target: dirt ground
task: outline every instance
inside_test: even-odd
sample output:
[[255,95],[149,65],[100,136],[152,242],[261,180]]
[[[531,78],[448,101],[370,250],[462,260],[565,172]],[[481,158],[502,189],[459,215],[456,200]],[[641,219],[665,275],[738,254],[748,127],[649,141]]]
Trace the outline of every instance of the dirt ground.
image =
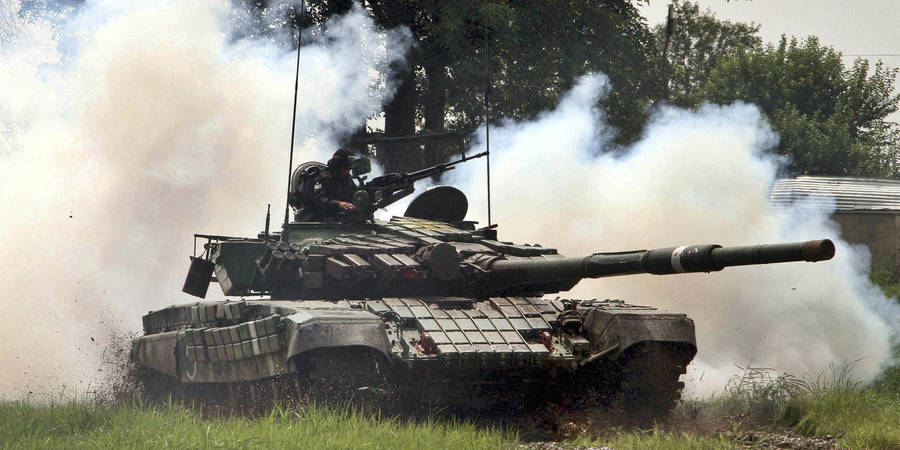
[[[740,417],[704,418],[695,418],[683,417],[676,414],[666,420],[655,425],[661,431],[679,434],[685,433],[692,436],[716,438],[723,437],[737,448],[776,449],[809,449],[818,450],[842,448],[833,436],[815,437],[802,436],[790,430],[754,425]],[[591,411],[569,412],[551,409],[545,412],[546,416],[534,424],[536,428],[530,430],[519,428],[525,441],[520,447],[524,449],[543,450],[561,450],[565,449],[592,450],[614,450],[614,447],[591,447],[566,445],[566,443],[581,438],[603,441],[603,436],[608,436],[618,431],[626,432],[640,429],[633,424],[624,423],[618,411]],[[536,439],[530,439],[529,432],[535,432],[539,428],[544,435]]]
[[[736,447],[763,449],[811,449],[818,450],[843,448],[835,443],[834,437],[813,438],[801,436],[787,431],[774,431],[756,430],[747,432],[740,436],[730,439]],[[533,450],[616,450],[612,447],[606,447],[568,446],[558,441],[535,441],[521,444],[519,448]]]

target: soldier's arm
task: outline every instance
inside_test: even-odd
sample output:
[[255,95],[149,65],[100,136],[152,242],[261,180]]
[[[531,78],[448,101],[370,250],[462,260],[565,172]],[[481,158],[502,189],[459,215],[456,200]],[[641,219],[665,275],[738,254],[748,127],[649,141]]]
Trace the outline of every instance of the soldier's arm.
[[325,211],[336,212],[345,211],[355,209],[352,203],[345,202],[332,197],[327,185],[327,181],[323,180],[317,180],[316,186],[313,197],[316,205]]

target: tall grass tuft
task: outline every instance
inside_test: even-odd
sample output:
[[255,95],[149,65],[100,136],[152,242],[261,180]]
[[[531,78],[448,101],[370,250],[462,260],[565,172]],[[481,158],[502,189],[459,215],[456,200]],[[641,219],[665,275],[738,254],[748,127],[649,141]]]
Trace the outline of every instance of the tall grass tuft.
[[824,390],[831,386],[854,385],[850,376],[853,365],[849,364],[840,369],[833,370],[830,376],[821,375],[814,378],[808,376],[800,377],[785,373],[778,374],[774,369],[755,367],[739,367],[742,371],[739,375],[732,377],[724,388],[722,394],[703,399],[685,401],[676,413],[685,416],[696,417],[701,415],[711,422],[727,421],[766,426],[775,423],[782,415],[789,401]]
[[900,367],[889,368],[880,378],[868,386],[852,380],[853,363],[833,369],[828,376],[798,377],[787,374],[777,374],[768,368],[746,368],[740,376],[731,380],[722,394],[707,399],[686,401],[675,413],[683,417],[687,416],[715,424],[727,434],[735,435],[748,427],[787,428],[803,435],[814,437],[835,436],[841,445],[851,448],[900,449]]
[[795,399],[788,403],[781,421],[784,425],[791,426],[803,434],[816,436],[829,435],[839,436],[841,443],[851,448],[892,449],[900,448],[900,396],[884,394],[875,390],[864,390],[857,388],[835,387],[813,396],[807,396]]

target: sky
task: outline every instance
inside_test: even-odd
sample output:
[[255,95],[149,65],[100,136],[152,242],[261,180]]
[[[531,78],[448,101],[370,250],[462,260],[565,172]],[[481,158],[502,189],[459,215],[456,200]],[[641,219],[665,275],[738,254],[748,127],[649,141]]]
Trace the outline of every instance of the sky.
[[[702,8],[712,10],[719,18],[733,21],[754,22],[761,25],[760,34],[765,42],[775,42],[783,35],[803,37],[817,35],[824,44],[830,45],[847,55],[891,54],[897,56],[884,56],[885,64],[900,65],[900,29],[897,25],[897,19],[900,15],[900,3],[895,0],[862,0],[850,3],[842,0],[698,0]],[[651,25],[665,22],[668,1],[650,0],[649,4],[638,7]]]

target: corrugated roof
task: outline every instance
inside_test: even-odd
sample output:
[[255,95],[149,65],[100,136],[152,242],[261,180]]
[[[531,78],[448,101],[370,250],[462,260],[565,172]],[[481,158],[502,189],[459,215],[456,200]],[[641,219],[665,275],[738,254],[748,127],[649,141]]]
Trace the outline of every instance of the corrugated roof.
[[830,207],[833,205],[837,211],[878,211],[887,212],[900,211],[900,181],[892,180],[844,177],[802,176],[792,179],[781,179],[776,181],[770,195],[772,203],[778,206],[785,206],[797,202],[820,204]]

